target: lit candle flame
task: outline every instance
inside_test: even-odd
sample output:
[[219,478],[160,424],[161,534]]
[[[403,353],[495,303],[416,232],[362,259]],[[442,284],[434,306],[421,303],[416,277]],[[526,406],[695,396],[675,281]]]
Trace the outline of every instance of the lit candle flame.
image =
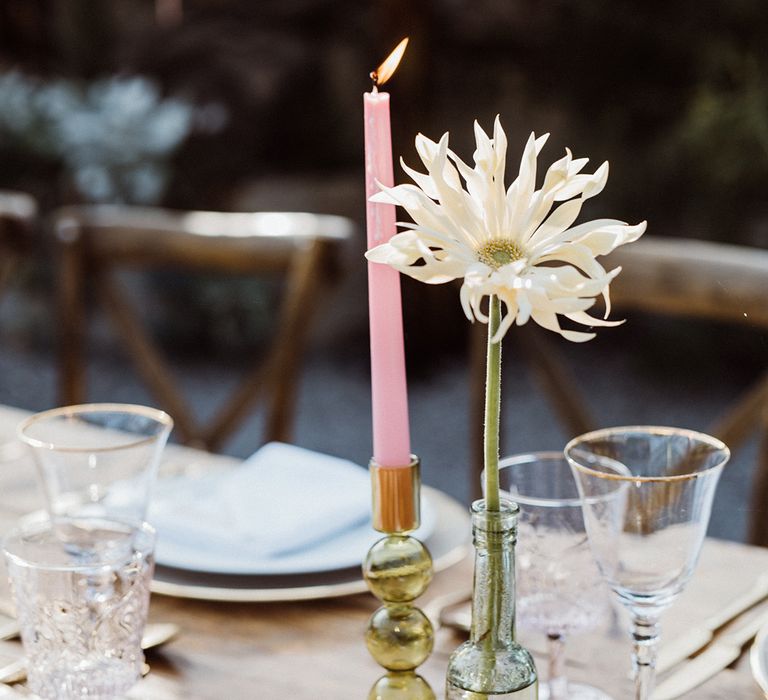
[[380,86],[387,82],[392,76],[396,70],[403,56],[409,40],[407,37],[402,40],[377,69],[370,74],[375,86]]

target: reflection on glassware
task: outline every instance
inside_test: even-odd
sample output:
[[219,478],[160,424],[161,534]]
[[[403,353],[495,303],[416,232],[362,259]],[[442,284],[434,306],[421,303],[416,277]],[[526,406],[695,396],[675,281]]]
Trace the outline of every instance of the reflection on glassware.
[[18,433],[21,440],[31,447],[45,495],[50,515],[54,518],[65,516],[116,516],[136,521],[144,520],[160,457],[173,425],[171,418],[161,410],[126,404],[86,404],[55,409],[33,415],[19,426]]
[[501,498],[498,511],[487,511],[483,499],[472,503],[473,538],[475,549],[475,561],[470,638],[453,652],[449,659],[446,677],[446,700],[535,700],[539,699],[537,671],[531,654],[515,641],[515,548],[518,508],[514,503]]
[[500,486],[503,497],[515,502],[520,506],[517,551],[517,612],[520,625],[546,634],[548,639],[549,671],[547,682],[540,685],[539,696],[541,700],[611,700],[608,695],[588,685],[569,682],[565,674],[565,637],[590,630],[599,624],[609,610],[607,596],[601,594],[602,582],[587,541],[579,493],[569,465],[561,452],[543,452],[509,457],[500,462]]
[[648,700],[653,692],[660,613],[674,602],[693,572],[708,525],[715,489],[730,452],[722,442],[705,434],[674,428],[641,426],[606,429],[588,433],[569,442],[565,449],[582,497],[585,523],[591,547],[603,577],[632,617],[633,659],[637,700]]
[[42,698],[65,700],[87,697],[96,700],[109,700],[123,695],[139,678],[144,660],[141,641],[148,611],[150,583],[154,565],[154,530],[148,525],[101,518],[61,519],[53,527],[50,521],[39,522],[14,530],[3,543],[28,666],[29,688]]

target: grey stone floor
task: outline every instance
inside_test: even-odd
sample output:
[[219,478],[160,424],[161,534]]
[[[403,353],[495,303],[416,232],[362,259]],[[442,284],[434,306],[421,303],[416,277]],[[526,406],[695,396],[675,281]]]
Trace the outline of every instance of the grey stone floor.
[[[557,344],[600,425],[641,424],[667,424],[702,429],[749,384],[765,364],[768,336],[756,332],[639,318],[621,328],[605,330],[597,340],[584,345]],[[294,443],[364,463],[369,459],[371,438],[367,354],[364,337],[353,343],[339,333],[339,326],[359,324],[359,317],[320,323],[324,330],[313,338],[301,383]],[[470,418],[468,408],[468,375],[465,358],[454,353],[441,357],[436,349],[434,364],[409,376],[409,388],[413,450],[422,458],[424,480],[466,502],[469,497]],[[46,409],[56,404],[56,372],[51,341],[21,332],[18,313],[35,313],[35,302],[10,299],[0,304],[0,402],[32,410]],[[515,350],[513,329],[505,343],[503,445],[504,453],[561,448],[569,437],[560,426]],[[89,362],[89,400],[102,400],[153,403],[109,333],[95,332]],[[739,541],[745,537],[750,488],[756,449],[754,439],[737,451],[719,486],[709,534]],[[172,358],[187,393],[200,415],[211,414],[224,393],[238,382],[238,367],[225,359],[207,361],[180,356]],[[245,457],[259,445],[262,418],[256,413],[224,448],[224,452]]]

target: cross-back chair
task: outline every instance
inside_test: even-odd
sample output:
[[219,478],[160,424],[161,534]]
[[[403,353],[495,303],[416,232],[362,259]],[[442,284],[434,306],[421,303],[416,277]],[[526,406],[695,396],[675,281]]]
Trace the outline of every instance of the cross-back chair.
[[[299,366],[312,312],[328,272],[332,253],[352,235],[353,223],[344,217],[288,212],[233,213],[113,206],[80,206],[63,208],[53,215],[53,229],[60,248],[59,265],[60,347],[60,395],[63,403],[78,403],[85,400],[86,287],[92,286],[139,373],[159,404],[174,417],[178,435],[185,441],[214,450],[228,437],[261,398],[267,401],[265,440],[289,440],[293,418]],[[231,397],[208,425],[201,425],[176,382],[168,364],[142,323],[142,313],[116,275],[119,270],[156,267],[252,274],[277,273],[286,276],[278,326],[264,359],[246,375]]]
[[[611,297],[615,318],[634,309],[667,316],[706,319],[743,325],[758,329],[768,329],[768,251],[744,246],[685,239],[644,236],[638,242],[619,248],[605,260],[606,268],[622,265],[622,272],[611,284]],[[759,454],[753,483],[749,537],[752,543],[768,546],[768,363],[765,372],[711,423],[707,431],[721,439],[734,451],[757,432],[760,436]],[[554,346],[543,331],[532,329],[515,337],[564,427],[573,435],[598,427],[589,410],[589,402],[578,389]],[[481,416],[483,409],[483,377],[485,358],[485,326],[473,330],[471,349],[472,381],[471,392],[472,416]],[[476,431],[473,441],[475,455],[482,456],[482,432]],[[473,490],[477,495],[481,465],[477,462],[473,477]]]
[[0,191],[0,295],[5,291],[13,273],[18,267],[20,258],[29,252],[37,222],[38,207],[34,198],[26,193],[11,191]]

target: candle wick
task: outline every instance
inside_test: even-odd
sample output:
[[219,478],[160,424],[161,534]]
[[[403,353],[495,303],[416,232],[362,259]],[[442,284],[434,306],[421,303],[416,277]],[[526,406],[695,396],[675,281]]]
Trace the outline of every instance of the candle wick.
[[371,79],[373,82],[373,92],[376,93],[378,92],[378,75],[377,71],[373,70],[369,75]]

